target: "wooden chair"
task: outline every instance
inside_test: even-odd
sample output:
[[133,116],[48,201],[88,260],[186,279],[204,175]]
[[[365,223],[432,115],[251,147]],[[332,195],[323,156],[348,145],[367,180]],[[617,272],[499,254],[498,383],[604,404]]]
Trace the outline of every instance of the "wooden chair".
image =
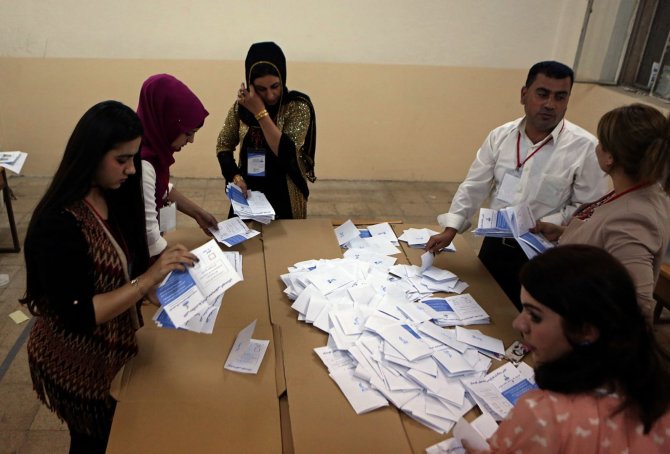
[[5,207],[7,212],[9,225],[12,237],[13,247],[0,247],[0,252],[20,252],[21,249],[12,206],[12,202],[13,194],[10,187],[9,187],[5,169],[0,167],[0,190],[2,190]]

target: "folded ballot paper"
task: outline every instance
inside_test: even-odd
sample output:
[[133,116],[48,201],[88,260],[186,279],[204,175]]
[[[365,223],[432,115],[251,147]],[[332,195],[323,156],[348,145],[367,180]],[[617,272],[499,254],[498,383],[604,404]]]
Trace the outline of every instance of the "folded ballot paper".
[[248,197],[246,199],[241,189],[233,183],[229,183],[226,189],[226,193],[231,202],[234,213],[243,220],[251,219],[259,222],[266,225],[275,219],[275,211],[262,192],[249,190],[247,192]]
[[540,234],[535,234],[529,231],[532,228],[537,224],[527,203],[523,203],[518,205],[497,210],[485,208],[481,208],[478,222],[478,227],[473,232],[475,235],[505,238],[514,238],[519,244],[526,255],[530,258],[554,246]]
[[266,351],[269,344],[269,340],[257,340],[251,338],[255,329],[256,324],[255,320],[239,333],[224,365],[225,369],[240,373],[257,374]]
[[[170,328],[178,328],[203,333],[211,333],[215,322],[224,292],[242,279],[241,270],[241,258],[237,252],[231,253],[224,253],[214,239],[192,251],[200,260],[192,267],[187,267],[185,271],[174,271],[168,274],[157,290],[157,296],[161,306],[154,316],[154,321],[159,327]],[[239,266],[240,273],[235,269]]]
[[229,247],[239,244],[260,234],[258,231],[248,228],[244,222],[238,217],[234,217],[223,221],[219,222],[216,229],[214,228],[209,229],[215,239],[219,242]]
[[453,437],[443,441],[426,449],[426,454],[467,454],[462,445],[463,441],[467,442],[471,449],[486,452],[491,449],[486,440],[496,432],[498,425],[495,420],[488,413],[484,413],[470,423],[462,417],[453,428]]
[[[476,405],[497,410],[497,418],[510,402],[507,398],[531,388],[518,375],[527,380],[527,371],[514,366],[504,374],[487,375],[494,361],[504,355],[503,343],[476,330],[465,329],[461,325],[490,322],[490,317],[469,294],[462,294],[437,299],[422,281],[427,273],[437,282],[458,281],[457,275],[425,263],[423,268],[418,266],[376,264],[365,254],[346,256],[356,248],[346,250],[344,258],[329,260],[308,260],[294,264],[281,278],[286,286],[285,293],[291,299],[299,320],[310,324],[329,335],[327,345],[314,350],[356,413],[361,414],[392,404],[415,420],[440,433],[449,432],[461,417]],[[342,235],[335,233],[342,245],[360,237],[360,232],[353,225],[340,229]]]

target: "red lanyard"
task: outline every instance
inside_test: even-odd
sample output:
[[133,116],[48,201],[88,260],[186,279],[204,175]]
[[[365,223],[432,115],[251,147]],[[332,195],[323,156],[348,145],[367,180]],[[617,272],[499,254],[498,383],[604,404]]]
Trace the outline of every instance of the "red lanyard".
[[622,192],[617,194],[613,191],[610,192],[596,201],[591,203],[574,216],[582,220],[587,220],[594,214],[594,210],[601,206],[611,202],[629,193],[649,186],[653,183],[643,182],[628,189]]
[[[520,146],[521,134],[518,130],[517,142],[516,146],[517,156],[517,170],[524,166],[526,162],[534,156],[538,152],[551,140],[552,140],[553,136],[549,135],[543,143],[521,162],[520,155]],[[559,136],[563,129],[564,122],[558,134]]]

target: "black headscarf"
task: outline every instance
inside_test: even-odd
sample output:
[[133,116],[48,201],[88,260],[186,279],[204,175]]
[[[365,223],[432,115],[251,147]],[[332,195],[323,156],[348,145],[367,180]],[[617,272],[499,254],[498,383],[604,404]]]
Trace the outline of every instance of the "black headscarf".
[[[266,64],[274,68],[282,86],[282,92],[279,102],[272,106],[265,106],[269,114],[274,120],[281,106],[295,100],[299,100],[306,103],[309,107],[311,116],[311,121],[307,131],[302,151],[300,155],[307,178],[313,183],[316,179],[314,172],[314,167],[316,136],[316,122],[314,109],[310,98],[305,94],[295,90],[289,91],[286,85],[287,74],[286,69],[286,59],[283,52],[279,46],[273,42],[253,43],[248,52],[245,61],[245,80],[249,89],[252,82],[251,77],[254,67],[260,64]],[[239,104],[239,118],[250,127],[259,127],[259,123],[251,112]]]

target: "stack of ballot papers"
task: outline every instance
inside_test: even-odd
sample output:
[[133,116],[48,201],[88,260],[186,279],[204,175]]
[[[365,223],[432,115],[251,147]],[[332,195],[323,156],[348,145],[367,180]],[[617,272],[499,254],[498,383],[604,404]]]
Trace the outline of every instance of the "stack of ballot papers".
[[223,296],[226,290],[242,280],[242,258],[238,252],[223,252],[214,239],[204,245],[191,251],[200,260],[192,267],[187,267],[185,271],[174,271],[169,274],[157,289],[157,296],[161,306],[152,319],[158,326],[164,328],[177,328],[195,332],[211,334],[213,329]]
[[507,238],[515,238],[526,255],[530,258],[554,246],[540,234],[535,234],[529,231],[535,226],[536,222],[527,203],[523,203],[519,205],[496,210],[481,207],[478,222],[478,227],[473,231],[474,235]]
[[[488,373],[493,361],[503,357],[505,351],[502,341],[461,325],[490,322],[490,318],[471,296],[466,294],[444,298],[441,305],[425,303],[431,293],[422,282],[421,266],[393,265],[376,264],[361,258],[346,258],[329,260],[308,260],[294,264],[281,278],[299,319],[329,334],[327,345],[314,350],[356,413],[361,414],[392,404],[414,419],[440,433],[447,433],[463,415],[478,404],[497,410],[493,417],[500,418],[505,406],[496,400],[501,395],[509,404],[508,396],[515,396],[528,385],[508,370],[505,381]],[[486,394],[479,382],[484,382],[497,391]],[[447,321],[457,328],[445,328],[438,323]],[[449,307],[450,315],[445,315],[444,305]]]
[[261,232],[248,228],[246,225],[239,217],[234,217],[218,223],[217,228],[209,228],[210,231],[216,240],[229,247],[239,244],[259,234]]
[[246,199],[241,189],[233,183],[229,183],[226,189],[226,193],[231,202],[234,213],[243,220],[254,220],[266,225],[275,219],[275,211],[263,193],[256,191],[248,190]]

